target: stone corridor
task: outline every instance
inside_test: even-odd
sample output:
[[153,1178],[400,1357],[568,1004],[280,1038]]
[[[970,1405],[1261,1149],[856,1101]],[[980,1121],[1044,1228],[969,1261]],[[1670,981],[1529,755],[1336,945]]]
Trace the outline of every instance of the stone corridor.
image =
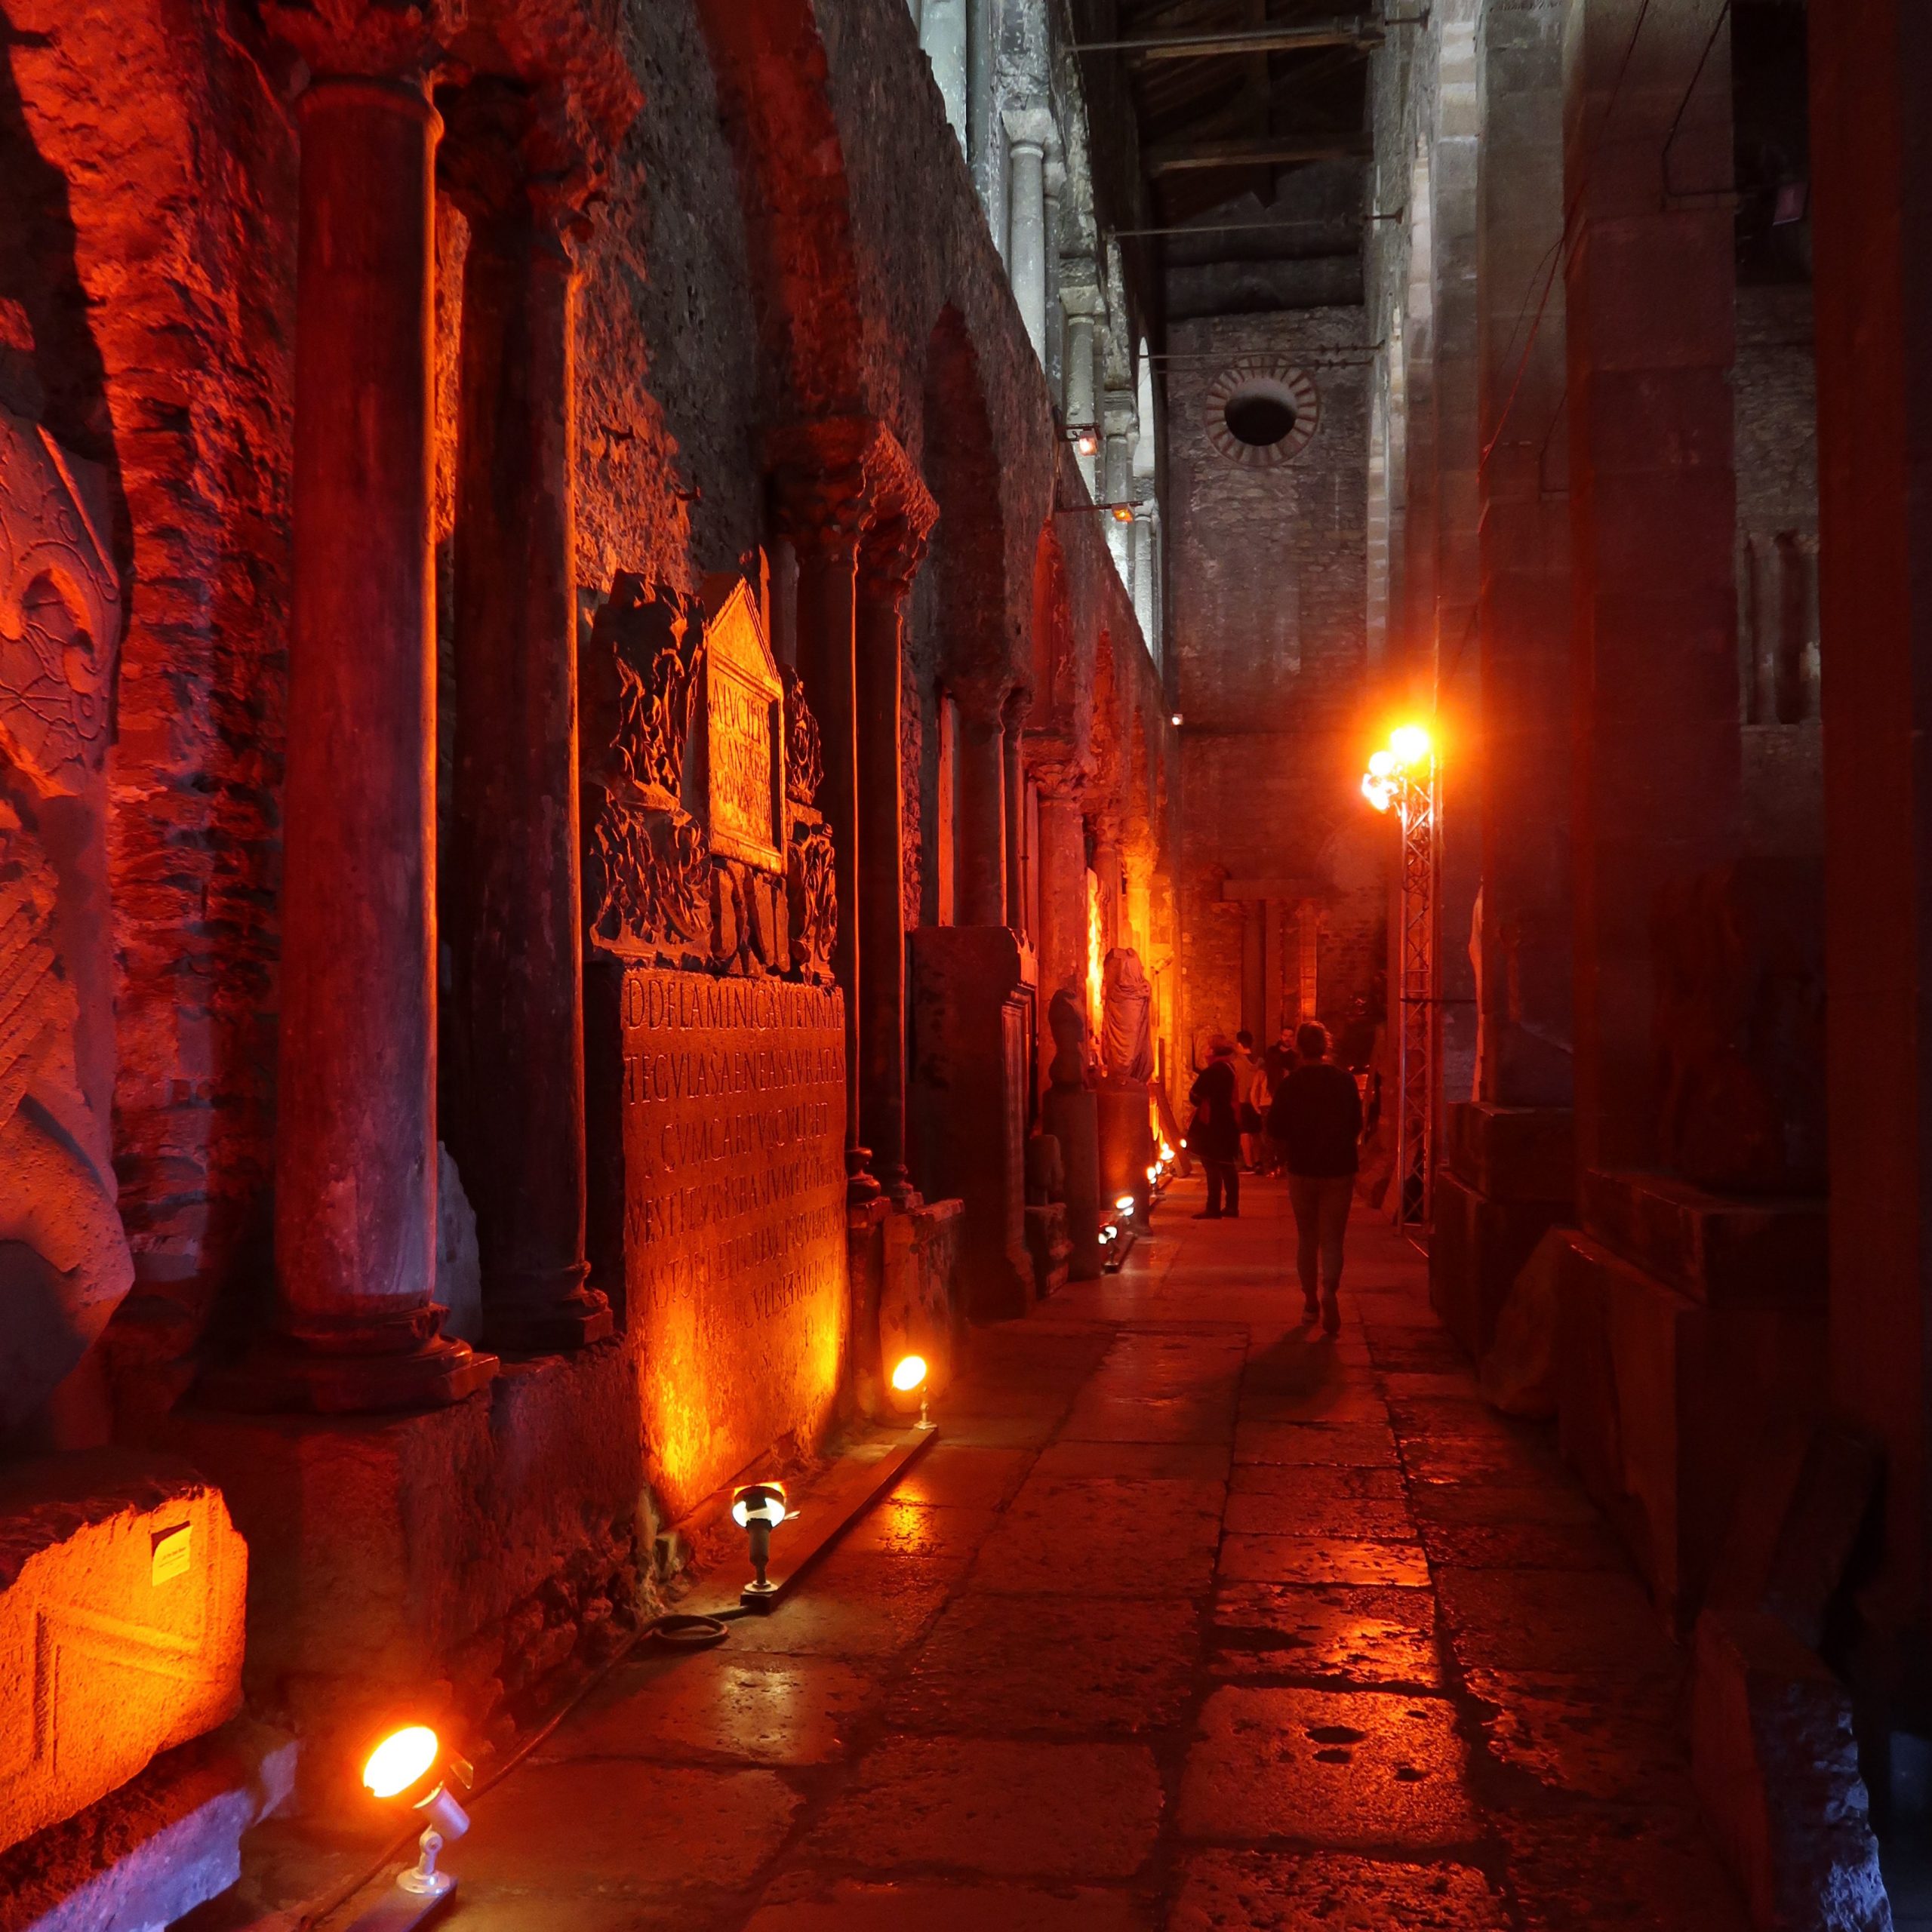
[[1681,1657],[1543,1431],[1496,1417],[1427,1306],[1421,1257],[1377,1223],[1358,1221],[1340,1341],[1297,1326],[1287,1203],[1278,1183],[1255,1182],[1238,1223],[1196,1223],[1197,1187],[1178,1187],[1124,1271],[975,1337],[972,1374],[943,1403],[940,1443],[770,1620],[739,1623],[721,1650],[627,1662],[475,1809],[475,1829],[448,1861],[463,1878],[452,1932],[1277,1932],[1316,1926],[1366,1932],[1637,1927],[1731,1932],[1742,1912],[1697,1822],[1680,1712]]

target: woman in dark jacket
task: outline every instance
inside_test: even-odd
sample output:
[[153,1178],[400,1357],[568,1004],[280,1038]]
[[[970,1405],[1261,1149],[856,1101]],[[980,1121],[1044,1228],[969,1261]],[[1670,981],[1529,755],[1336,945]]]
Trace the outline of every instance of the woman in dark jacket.
[[1198,1218],[1238,1218],[1241,1145],[1232,1044],[1218,1036],[1211,1044],[1210,1062],[1194,1081],[1189,1097],[1195,1109],[1188,1134],[1188,1150],[1202,1161],[1208,1179],[1208,1205]]

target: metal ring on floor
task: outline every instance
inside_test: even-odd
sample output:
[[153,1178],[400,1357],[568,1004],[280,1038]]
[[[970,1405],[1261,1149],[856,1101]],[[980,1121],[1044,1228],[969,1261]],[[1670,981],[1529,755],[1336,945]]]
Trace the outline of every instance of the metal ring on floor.
[[698,1649],[712,1647],[724,1641],[729,1635],[729,1624],[718,1617],[695,1614],[675,1614],[660,1617],[648,1626],[643,1634],[648,1638],[673,1647]]

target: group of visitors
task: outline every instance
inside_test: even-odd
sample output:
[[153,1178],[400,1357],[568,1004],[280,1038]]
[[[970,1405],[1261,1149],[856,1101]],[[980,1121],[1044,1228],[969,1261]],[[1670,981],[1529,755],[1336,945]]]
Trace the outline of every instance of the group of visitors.
[[1327,1030],[1317,1022],[1305,1023],[1258,1060],[1245,1030],[1232,1043],[1217,1035],[1189,1096],[1194,1110],[1188,1134],[1189,1150],[1202,1161],[1208,1195],[1202,1220],[1238,1218],[1241,1171],[1284,1170],[1298,1235],[1297,1261],[1306,1320],[1320,1318],[1325,1333],[1338,1333],[1343,1240],[1357,1168],[1363,1115],[1354,1076],[1331,1061]]

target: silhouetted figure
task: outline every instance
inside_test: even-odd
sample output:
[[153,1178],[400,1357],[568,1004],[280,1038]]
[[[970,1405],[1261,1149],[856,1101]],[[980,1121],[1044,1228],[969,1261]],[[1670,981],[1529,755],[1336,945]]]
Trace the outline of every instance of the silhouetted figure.
[[1353,1190],[1362,1122],[1359,1096],[1353,1076],[1328,1060],[1329,1038],[1323,1026],[1309,1022],[1297,1029],[1297,1064],[1282,1081],[1271,1107],[1268,1124],[1269,1136],[1282,1144],[1298,1238],[1297,1263],[1306,1321],[1319,1315],[1325,1333],[1334,1335],[1340,1330],[1338,1291],[1343,1266],[1344,1235]]
[[1238,1217],[1241,1140],[1234,1047],[1219,1035],[1211,1043],[1210,1062],[1194,1081],[1189,1097],[1195,1109],[1188,1134],[1189,1148],[1201,1159],[1208,1179],[1208,1204],[1198,1219]]

